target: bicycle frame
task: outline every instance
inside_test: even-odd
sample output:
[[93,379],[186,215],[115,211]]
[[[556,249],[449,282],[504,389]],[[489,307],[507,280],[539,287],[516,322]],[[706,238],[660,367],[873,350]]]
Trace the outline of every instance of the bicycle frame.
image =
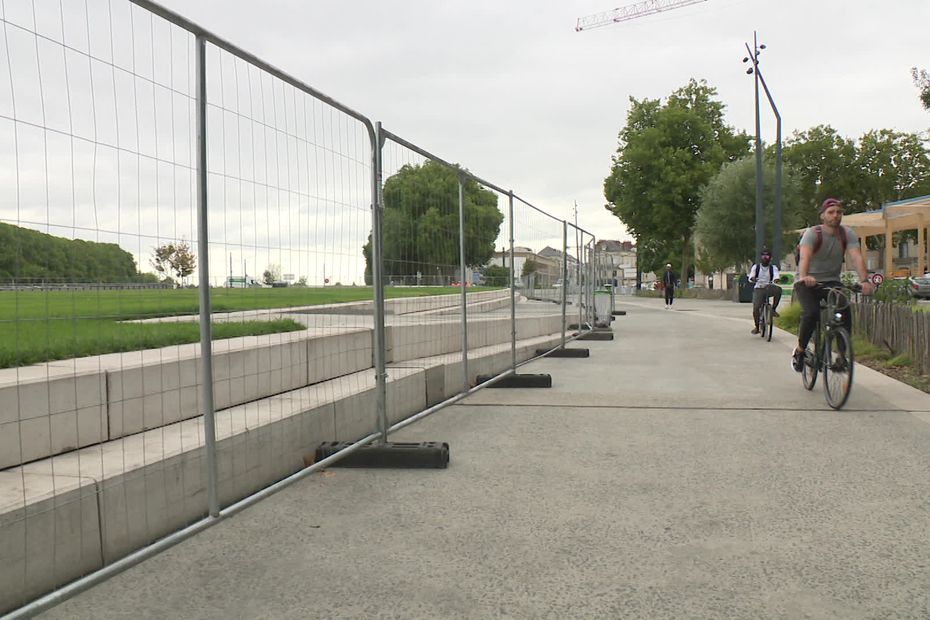
[[[854,359],[851,335],[845,324],[843,312],[850,311],[849,303],[845,296],[845,288],[855,292],[856,288],[842,287],[821,287],[830,289],[825,299],[820,299],[820,311],[818,324],[809,344],[813,344],[813,353],[808,349],[802,371],[802,383],[806,389],[811,390],[815,386],[818,374],[822,372],[826,401],[833,409],[840,409],[848,399],[852,384]],[[833,383],[840,376],[839,383]]]

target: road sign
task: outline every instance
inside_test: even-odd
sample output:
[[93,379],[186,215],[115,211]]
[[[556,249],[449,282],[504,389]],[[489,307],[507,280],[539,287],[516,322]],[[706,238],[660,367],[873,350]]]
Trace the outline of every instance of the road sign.
[[876,286],[877,286],[881,285],[884,279],[883,275],[879,273],[874,273],[870,278],[871,282]]

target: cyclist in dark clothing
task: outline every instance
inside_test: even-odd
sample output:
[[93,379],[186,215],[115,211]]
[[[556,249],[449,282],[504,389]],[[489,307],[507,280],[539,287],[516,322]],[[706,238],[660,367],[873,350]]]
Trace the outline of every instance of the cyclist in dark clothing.
[[[859,277],[863,294],[871,294],[873,287],[869,280],[857,235],[850,229],[841,225],[843,206],[839,200],[830,197],[822,203],[820,210],[821,225],[808,228],[803,235],[799,244],[800,250],[799,275],[795,289],[802,308],[797,349],[792,352],[791,366],[796,371],[800,373],[803,367],[804,351],[819,320],[820,301],[826,298],[827,290],[822,288],[814,288],[817,284],[841,286],[840,272],[847,252]],[[847,330],[851,331],[851,312],[845,312],[843,317]]]
[[674,299],[674,292],[676,281],[675,274],[673,273],[671,264],[666,264],[666,270],[663,276],[663,284],[665,296],[666,309],[671,309]]

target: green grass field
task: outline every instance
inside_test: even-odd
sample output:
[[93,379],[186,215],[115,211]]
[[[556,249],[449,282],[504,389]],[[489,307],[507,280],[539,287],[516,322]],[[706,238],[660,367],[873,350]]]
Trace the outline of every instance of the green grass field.
[[[198,342],[200,338],[196,318],[190,322],[139,324],[122,322],[127,320],[198,314],[200,293],[195,289],[157,290],[136,290],[64,291],[0,291],[0,369],[48,361]],[[276,289],[211,289],[211,306],[214,313],[273,308],[284,308],[371,300],[374,292],[368,287],[295,288]],[[213,323],[213,339],[302,330],[302,324],[289,320]],[[456,293],[460,289],[451,287],[389,287],[385,289],[386,299]],[[492,290],[475,286],[468,291]]]

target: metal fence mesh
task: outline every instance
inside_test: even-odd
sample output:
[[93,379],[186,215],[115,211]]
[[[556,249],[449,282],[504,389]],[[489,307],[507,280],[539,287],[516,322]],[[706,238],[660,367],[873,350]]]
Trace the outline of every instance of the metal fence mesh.
[[[354,442],[378,432],[381,406],[390,425],[471,389],[481,374],[495,375],[565,340],[565,314],[587,312],[593,279],[590,235],[565,225],[522,199],[389,133],[379,153],[372,150],[378,130],[367,118],[160,8],[153,13],[129,0],[5,0],[0,6],[0,346],[0,587],[0,612],[9,611],[184,528],[308,466],[320,441]],[[384,308],[373,285],[375,269],[384,276]],[[372,241],[379,224],[383,232],[380,256]],[[381,199],[380,220],[371,216]]]

